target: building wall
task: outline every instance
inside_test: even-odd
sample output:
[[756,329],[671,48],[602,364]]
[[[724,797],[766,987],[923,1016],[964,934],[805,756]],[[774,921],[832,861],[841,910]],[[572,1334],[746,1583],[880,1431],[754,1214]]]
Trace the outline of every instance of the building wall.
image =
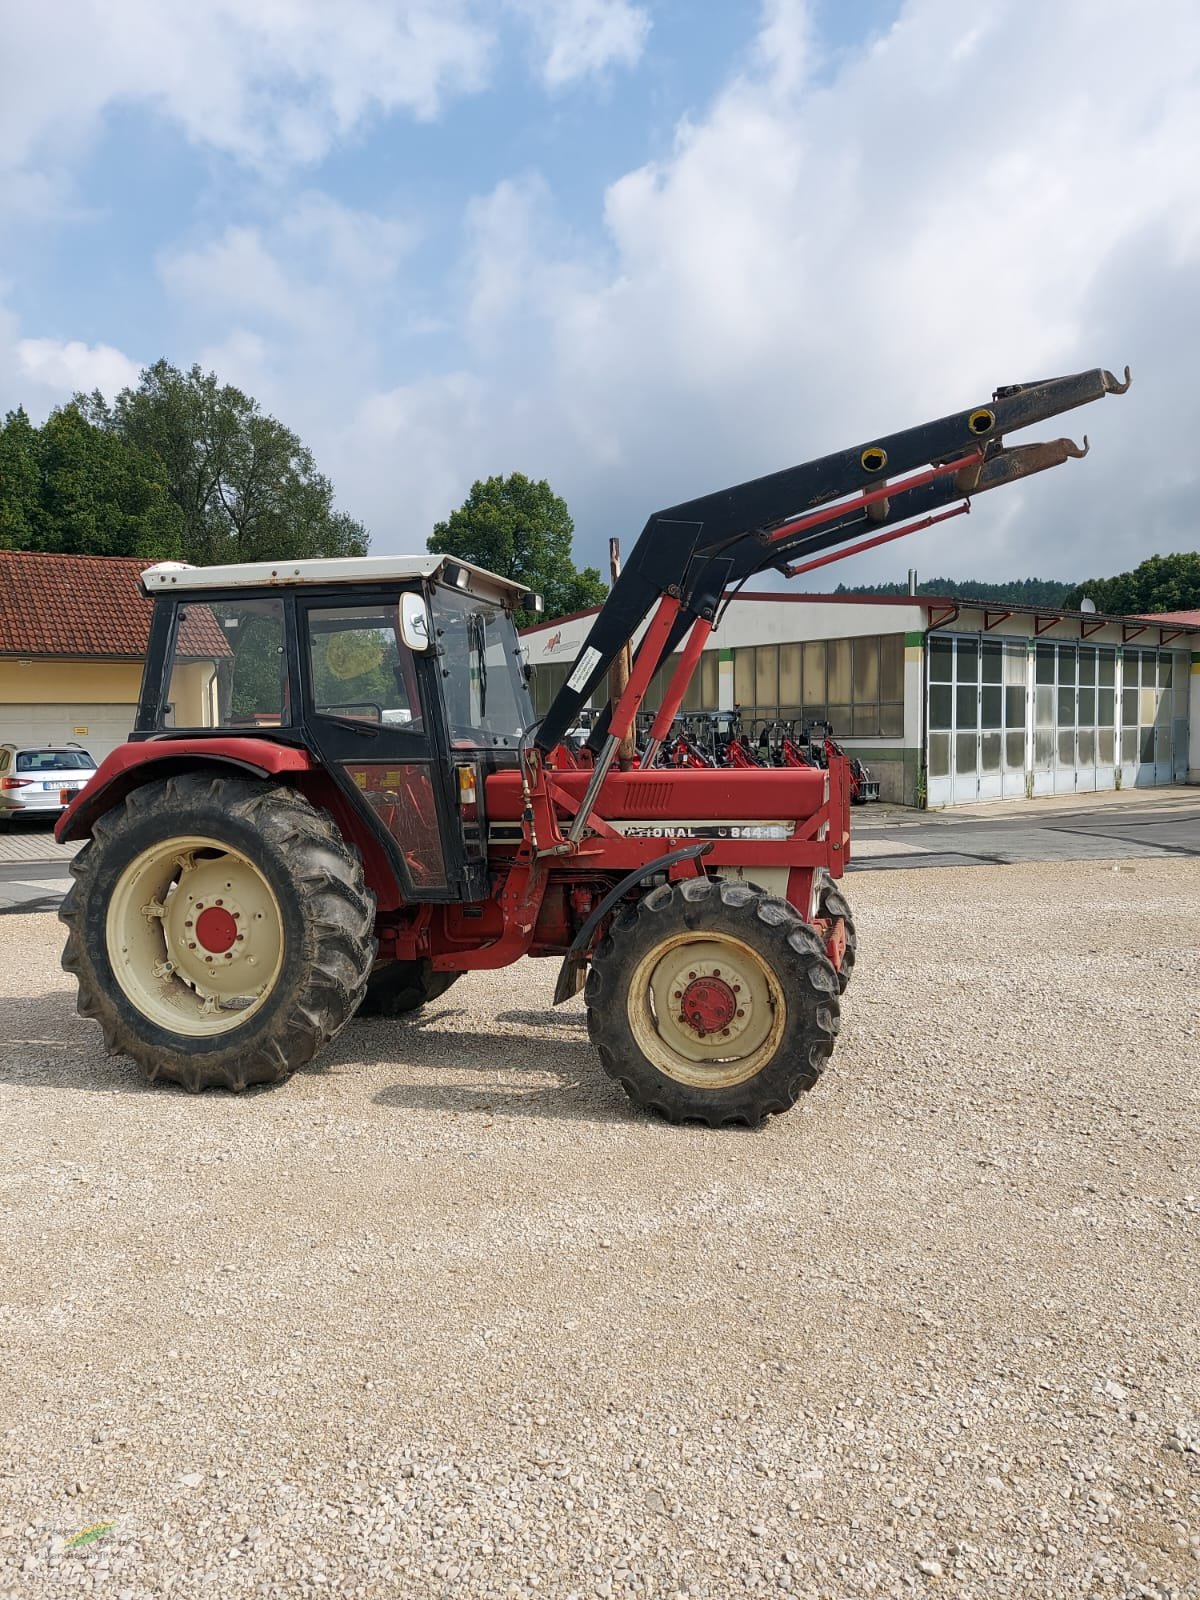
[[0,742],[27,744],[76,744],[89,752],[97,762],[126,739],[133,726],[141,681],[141,662],[72,661],[0,658]]

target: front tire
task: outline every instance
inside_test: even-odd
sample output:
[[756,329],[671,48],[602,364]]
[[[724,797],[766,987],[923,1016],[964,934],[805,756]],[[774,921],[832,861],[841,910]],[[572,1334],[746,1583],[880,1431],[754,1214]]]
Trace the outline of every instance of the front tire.
[[803,1091],[813,1088],[831,1053],[839,1026],[838,978],[818,935],[787,902],[740,882],[701,878],[666,884],[651,891],[615,922],[594,956],[585,989],[589,1032],[604,1067],[636,1104],[657,1111],[672,1123],[698,1119],[714,1127],[733,1122],[756,1127],[766,1116],[789,1109]]
[[193,1091],[279,1083],[314,1056],[350,1018],[362,998],[375,953],[373,895],[364,887],[361,865],[330,820],[294,791],[257,782],[186,773],[136,790],[100,820],[70,866],[74,881],[59,913],[69,932],[62,965],[79,980],[79,1014],[99,1021],[109,1052],[129,1055],[153,1079],[165,1079]]
[[845,944],[841,966],[838,970],[839,992],[845,993],[852,976],[856,960],[857,940],[856,928],[848,899],[841,891],[830,886],[822,891],[819,902],[819,916],[832,922],[839,918],[844,922]]

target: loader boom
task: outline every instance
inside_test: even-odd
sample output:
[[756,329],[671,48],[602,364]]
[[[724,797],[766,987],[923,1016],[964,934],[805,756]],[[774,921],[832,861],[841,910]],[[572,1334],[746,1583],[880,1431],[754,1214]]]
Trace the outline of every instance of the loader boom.
[[[557,745],[657,602],[673,601],[652,633],[656,659],[647,672],[644,641],[631,683],[648,679],[697,623],[715,626],[723,599],[753,575],[771,568],[791,577],[793,564],[873,535],[893,537],[952,504],[1087,453],[1067,439],[1009,448],[1004,436],[1129,387],[1129,368],[1121,381],[1105,370],[996,389],[990,402],[659,511],[648,520],[588,634],[573,671],[542,720],[533,744],[545,753]],[[610,703],[597,721],[588,743],[595,752],[604,748],[614,709]]]

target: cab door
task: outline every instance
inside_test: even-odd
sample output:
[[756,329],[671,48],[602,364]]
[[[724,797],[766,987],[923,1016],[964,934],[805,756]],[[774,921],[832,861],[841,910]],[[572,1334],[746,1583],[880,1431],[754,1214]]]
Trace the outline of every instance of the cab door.
[[434,657],[412,653],[400,638],[398,592],[365,599],[359,590],[354,596],[331,594],[299,599],[297,611],[307,739],[343,789],[360,806],[388,849],[407,901],[455,901],[484,898],[488,889],[482,864],[467,860],[457,798],[454,794]]

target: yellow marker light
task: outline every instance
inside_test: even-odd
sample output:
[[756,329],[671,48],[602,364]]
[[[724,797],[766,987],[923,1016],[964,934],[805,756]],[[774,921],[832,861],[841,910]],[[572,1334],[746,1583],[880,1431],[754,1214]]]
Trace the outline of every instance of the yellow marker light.
[[463,806],[474,806],[477,801],[477,780],[475,767],[470,765],[460,765],[456,768],[458,780],[459,803]]

